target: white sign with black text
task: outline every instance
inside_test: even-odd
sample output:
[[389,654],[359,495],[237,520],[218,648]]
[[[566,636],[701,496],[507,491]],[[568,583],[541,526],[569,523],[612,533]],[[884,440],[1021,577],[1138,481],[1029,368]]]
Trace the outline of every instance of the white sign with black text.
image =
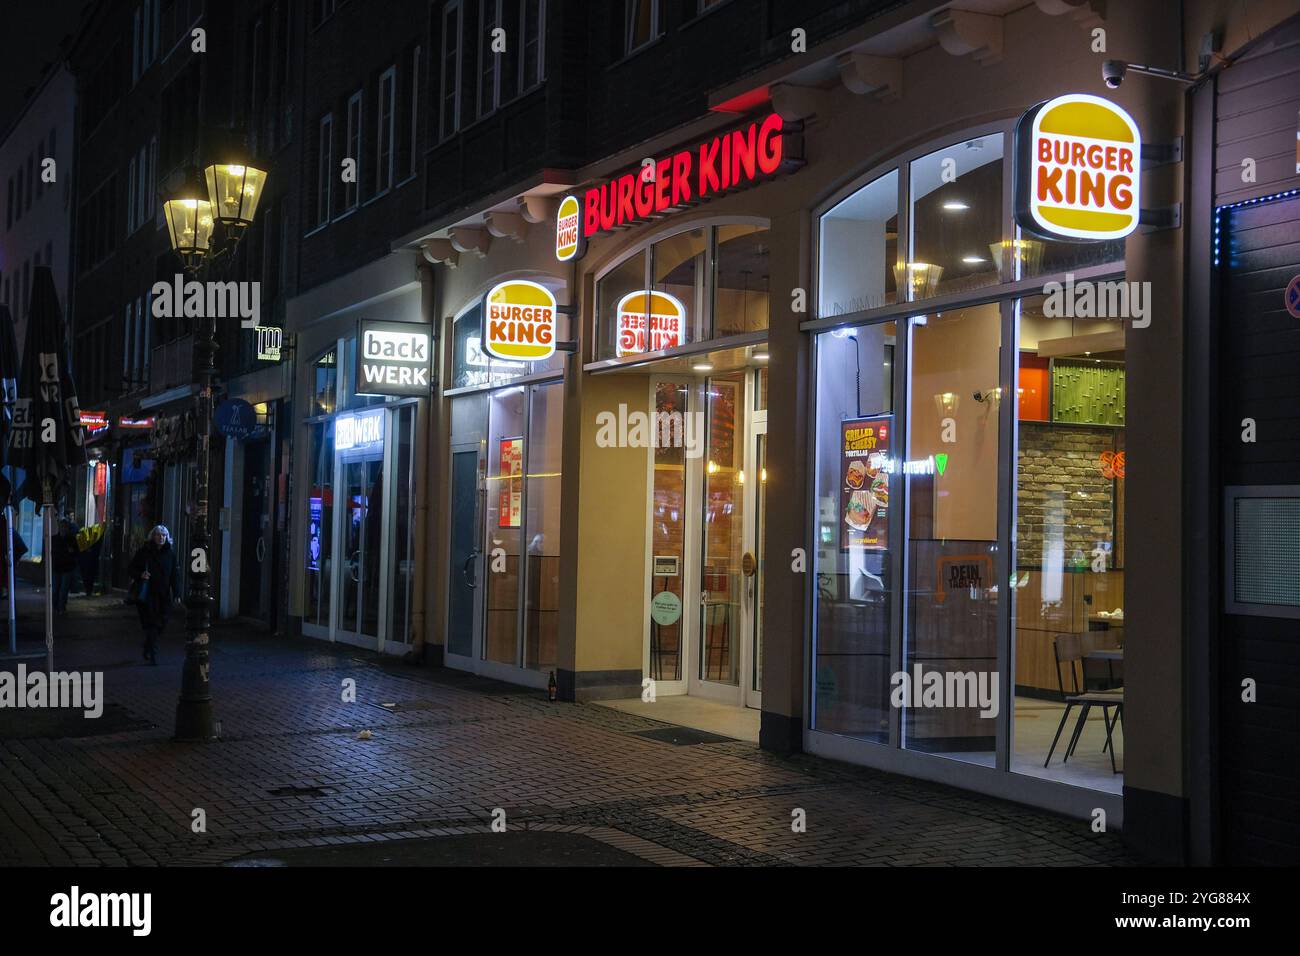
[[430,327],[424,324],[360,320],[357,340],[356,393],[364,395],[394,395],[405,396],[428,395],[430,388],[432,337]]

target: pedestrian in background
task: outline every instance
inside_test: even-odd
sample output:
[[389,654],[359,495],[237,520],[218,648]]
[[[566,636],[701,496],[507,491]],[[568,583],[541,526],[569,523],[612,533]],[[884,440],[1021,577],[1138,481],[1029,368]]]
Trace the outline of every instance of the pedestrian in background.
[[78,568],[78,552],[75,526],[69,517],[65,516],[59,520],[59,531],[51,537],[52,580],[54,589],[53,606],[55,613],[66,613],[68,597]]
[[131,582],[130,594],[137,606],[145,638],[143,648],[144,659],[156,665],[158,639],[167,624],[172,605],[181,599],[177,564],[168,529],[162,524],[153,527],[146,542],[135,552],[130,565]]

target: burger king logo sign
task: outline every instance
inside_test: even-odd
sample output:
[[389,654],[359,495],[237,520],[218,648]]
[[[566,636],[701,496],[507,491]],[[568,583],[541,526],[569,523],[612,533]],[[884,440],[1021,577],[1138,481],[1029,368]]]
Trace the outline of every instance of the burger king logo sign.
[[553,294],[542,285],[526,280],[511,280],[495,285],[486,296],[484,348],[489,354],[503,360],[539,361],[549,358],[555,351],[557,305]]
[[671,349],[684,343],[685,307],[676,297],[663,292],[642,290],[626,294],[619,302],[617,308],[618,324],[616,350],[618,356]]
[[1141,135],[1135,122],[1123,109],[1104,99],[1086,94],[1067,94],[1042,103],[1027,111],[1017,126],[1017,219],[1022,227],[1040,236],[1076,240],[1109,240],[1125,237],[1138,226],[1140,211]]
[[560,261],[568,261],[575,258],[580,258],[584,251],[585,241],[582,230],[580,202],[576,196],[570,194],[562,200],[558,209],[556,224],[556,258]]

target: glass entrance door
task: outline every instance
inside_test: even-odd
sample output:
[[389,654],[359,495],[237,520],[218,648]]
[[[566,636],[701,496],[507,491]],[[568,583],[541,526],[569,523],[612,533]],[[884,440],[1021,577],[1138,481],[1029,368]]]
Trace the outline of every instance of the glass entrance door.
[[[664,433],[651,454],[649,621],[647,639],[647,674],[655,683],[657,694],[694,694],[758,708],[761,699],[760,662],[761,648],[763,487],[766,475],[766,411],[758,406],[754,370],[743,369],[730,374],[699,378],[680,376],[651,380],[657,429],[678,428],[681,441],[669,441]],[[667,612],[676,606],[683,608],[679,617]]]
[[339,601],[338,631],[376,641],[379,635],[383,514],[382,461],[381,456],[342,461],[342,526],[340,539],[343,544]]

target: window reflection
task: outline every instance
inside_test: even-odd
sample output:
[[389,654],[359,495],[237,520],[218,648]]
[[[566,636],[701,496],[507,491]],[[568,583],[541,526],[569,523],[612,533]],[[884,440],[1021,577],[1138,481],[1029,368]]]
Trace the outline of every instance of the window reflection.
[[995,133],[958,143],[913,161],[910,165],[911,218],[912,226],[911,254],[898,270],[905,286],[910,286],[912,300],[988,286],[1000,281],[996,256],[1000,254],[1003,214],[1003,134]]

